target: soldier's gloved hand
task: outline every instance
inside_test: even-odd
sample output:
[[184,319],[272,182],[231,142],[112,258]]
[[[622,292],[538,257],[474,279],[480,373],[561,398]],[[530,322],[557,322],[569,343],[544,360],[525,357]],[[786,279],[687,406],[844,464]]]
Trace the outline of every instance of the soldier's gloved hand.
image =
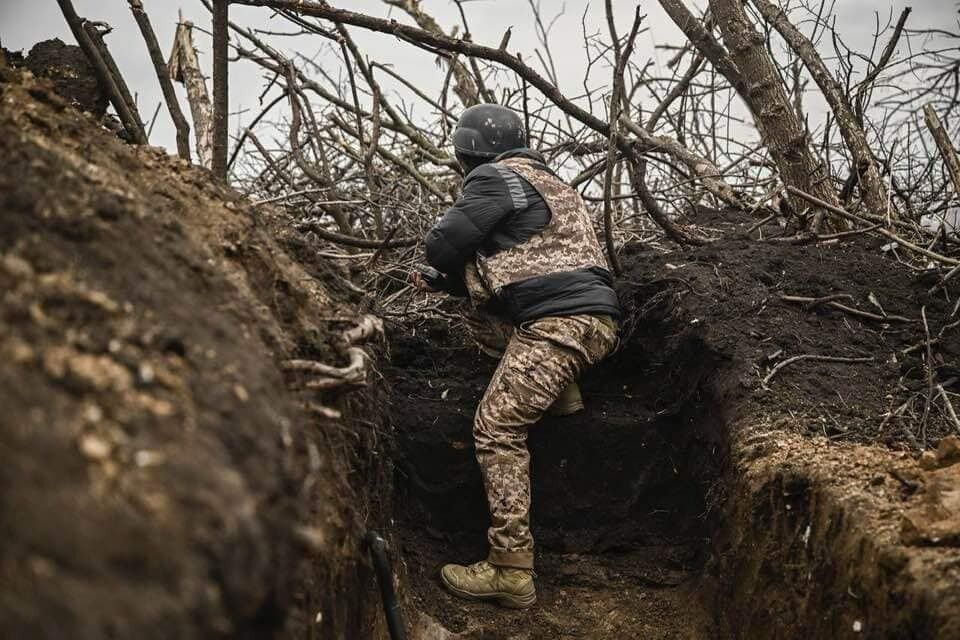
[[438,292],[441,290],[438,285],[442,279],[442,275],[434,269],[424,266],[418,266],[415,270],[411,272],[411,280],[416,287],[424,291],[431,292]]

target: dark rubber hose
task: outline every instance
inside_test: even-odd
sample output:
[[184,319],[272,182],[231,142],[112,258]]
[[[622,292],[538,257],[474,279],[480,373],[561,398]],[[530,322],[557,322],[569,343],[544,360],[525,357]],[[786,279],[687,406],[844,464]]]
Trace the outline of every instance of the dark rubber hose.
[[400,609],[393,586],[393,576],[386,542],[377,532],[370,531],[364,536],[363,543],[369,549],[373,562],[378,581],[386,620],[391,640],[406,640],[407,636],[404,627]]

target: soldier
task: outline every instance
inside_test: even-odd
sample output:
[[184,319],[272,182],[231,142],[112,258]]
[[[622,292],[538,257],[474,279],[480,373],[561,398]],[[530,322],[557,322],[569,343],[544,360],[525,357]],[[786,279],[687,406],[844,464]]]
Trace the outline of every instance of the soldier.
[[569,414],[584,408],[576,380],[582,369],[601,360],[615,348],[620,310],[612,279],[585,205],[576,190],[564,183],[544,162],[542,155],[527,148],[523,122],[514,111],[491,103],[469,107],[460,117],[453,138],[456,156],[465,173],[461,196],[426,236],[426,258],[437,273],[413,273],[413,281],[419,288],[469,297],[472,312],[467,322],[483,351],[502,358],[475,413],[474,430],[476,453],[483,477],[492,521],[488,534],[489,556],[473,565],[447,564],[441,571],[442,581],[451,592],[464,598],[492,600],[506,607],[525,608],[537,602],[534,581],[534,543],[529,527],[530,489],[527,429],[546,413]]

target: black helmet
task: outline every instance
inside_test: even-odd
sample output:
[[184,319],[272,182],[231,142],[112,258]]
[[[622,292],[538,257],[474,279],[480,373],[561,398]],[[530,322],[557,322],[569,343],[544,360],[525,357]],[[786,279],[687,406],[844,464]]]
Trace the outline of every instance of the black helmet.
[[511,109],[495,104],[479,104],[468,108],[460,115],[452,140],[457,154],[475,158],[489,159],[507,151],[527,147],[523,121],[519,115]]

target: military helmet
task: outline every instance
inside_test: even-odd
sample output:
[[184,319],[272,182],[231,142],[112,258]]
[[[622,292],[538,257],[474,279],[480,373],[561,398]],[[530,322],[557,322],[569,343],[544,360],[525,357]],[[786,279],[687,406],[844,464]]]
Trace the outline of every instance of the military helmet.
[[453,141],[456,152],[460,155],[476,158],[492,158],[505,152],[527,146],[523,121],[519,115],[511,109],[495,104],[479,104],[468,108],[461,114],[453,135]]

